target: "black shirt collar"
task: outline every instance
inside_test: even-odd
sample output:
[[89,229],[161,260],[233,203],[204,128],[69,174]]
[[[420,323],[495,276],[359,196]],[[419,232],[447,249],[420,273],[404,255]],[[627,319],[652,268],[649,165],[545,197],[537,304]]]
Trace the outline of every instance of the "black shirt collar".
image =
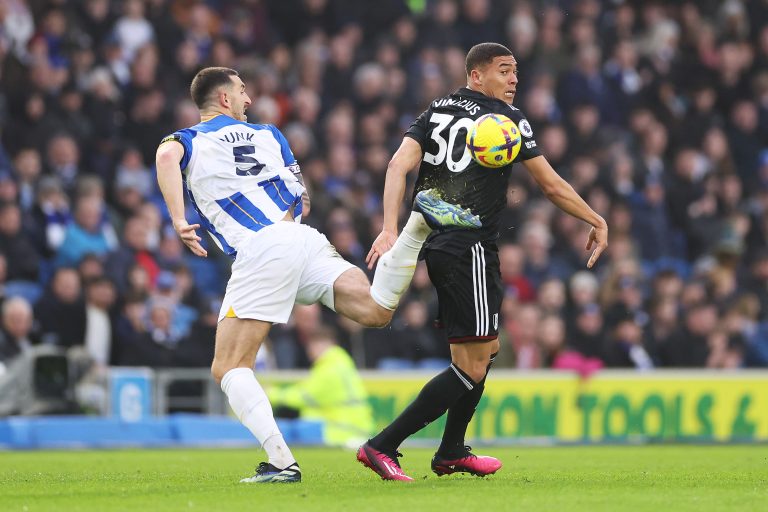
[[467,87],[461,87],[453,94],[456,94],[467,97],[486,102],[497,103],[504,106],[509,107],[507,103],[499,99],[492,97],[486,95],[480,92],[471,89]]

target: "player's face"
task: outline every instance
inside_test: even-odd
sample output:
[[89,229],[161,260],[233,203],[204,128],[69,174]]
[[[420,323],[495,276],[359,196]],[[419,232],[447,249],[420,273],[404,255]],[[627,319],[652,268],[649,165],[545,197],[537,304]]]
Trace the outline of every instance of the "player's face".
[[227,92],[228,98],[230,102],[229,106],[232,112],[233,117],[241,121],[247,121],[247,110],[251,103],[251,100],[245,90],[245,85],[239,76],[232,76],[232,83],[231,90]]
[[516,93],[516,89],[518,81],[517,74],[517,63],[513,56],[500,56],[494,58],[490,64],[486,65],[483,69],[479,70],[477,78],[480,82],[482,92],[489,96],[502,100],[508,104],[512,104]]

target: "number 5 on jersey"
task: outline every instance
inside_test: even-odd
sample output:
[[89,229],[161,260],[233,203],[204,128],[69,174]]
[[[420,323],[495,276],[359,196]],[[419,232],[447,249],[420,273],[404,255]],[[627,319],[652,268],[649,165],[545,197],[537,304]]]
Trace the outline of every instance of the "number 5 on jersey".
[[[265,166],[265,164],[261,164],[258,160],[248,155],[255,154],[255,146],[251,145],[234,146],[232,149],[236,165],[236,174],[240,176],[254,176],[260,173]],[[243,166],[238,164],[256,164]]]

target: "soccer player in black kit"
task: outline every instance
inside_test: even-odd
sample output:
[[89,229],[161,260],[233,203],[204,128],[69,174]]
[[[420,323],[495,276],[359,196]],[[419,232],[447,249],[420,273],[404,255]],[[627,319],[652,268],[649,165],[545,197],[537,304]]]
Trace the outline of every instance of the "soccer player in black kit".
[[442,441],[432,461],[432,470],[439,475],[464,472],[482,476],[496,472],[502,463],[493,457],[474,455],[465,443],[466,430],[484,390],[486,377],[499,347],[498,336],[499,313],[503,294],[496,240],[499,235],[500,216],[506,205],[507,183],[513,164],[497,169],[483,168],[472,159],[465,145],[466,134],[476,118],[489,113],[504,114],[516,123],[522,135],[521,148],[515,162],[522,162],[546,197],[562,210],[592,225],[585,249],[594,250],[586,265],[590,269],[607,246],[608,231],[606,221],[591,209],[566,181],[559,176],[538,150],[531,126],[520,110],[512,106],[517,84],[517,63],[509,49],[497,43],[482,43],[471,48],[466,57],[467,87],[432,102],[410,127],[388,167],[384,195],[384,225],[368,256],[369,267],[391,248],[397,236],[397,214],[404,195],[406,173],[419,166],[416,192],[432,188],[440,197],[478,214],[483,225],[478,229],[436,230],[429,236],[423,250],[430,277],[437,291],[439,302],[439,316],[450,344],[452,364],[427,383],[413,402],[391,424],[357,450],[357,459],[386,480],[411,481],[398,464],[398,447],[406,438],[447,412],[447,419]]

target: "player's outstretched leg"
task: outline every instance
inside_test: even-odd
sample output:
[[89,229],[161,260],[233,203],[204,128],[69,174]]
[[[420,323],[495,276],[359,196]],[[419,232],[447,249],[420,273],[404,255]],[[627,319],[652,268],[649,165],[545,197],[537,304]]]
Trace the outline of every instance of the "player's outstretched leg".
[[406,481],[413,481],[413,479],[404,473],[397,459],[402,456],[399,452],[395,451],[391,453],[384,453],[372,447],[368,441],[358,449],[357,456],[358,461],[378,474],[383,480]]
[[431,462],[432,471],[439,476],[460,472],[469,473],[478,476],[486,476],[494,473],[502,467],[502,463],[494,457],[477,455],[473,454],[470,446],[463,446],[463,453],[458,454],[450,458],[445,458],[439,454],[435,454]]
[[478,228],[482,226],[479,216],[473,214],[469,210],[445,201],[441,198],[439,193],[434,189],[427,189],[417,193],[414,203],[414,209],[422,213],[430,227],[435,229],[455,227],[460,228]]
[[240,480],[241,483],[297,483],[301,481],[301,471],[297,463],[294,463],[282,470],[267,462],[262,462],[256,469],[254,476]]

